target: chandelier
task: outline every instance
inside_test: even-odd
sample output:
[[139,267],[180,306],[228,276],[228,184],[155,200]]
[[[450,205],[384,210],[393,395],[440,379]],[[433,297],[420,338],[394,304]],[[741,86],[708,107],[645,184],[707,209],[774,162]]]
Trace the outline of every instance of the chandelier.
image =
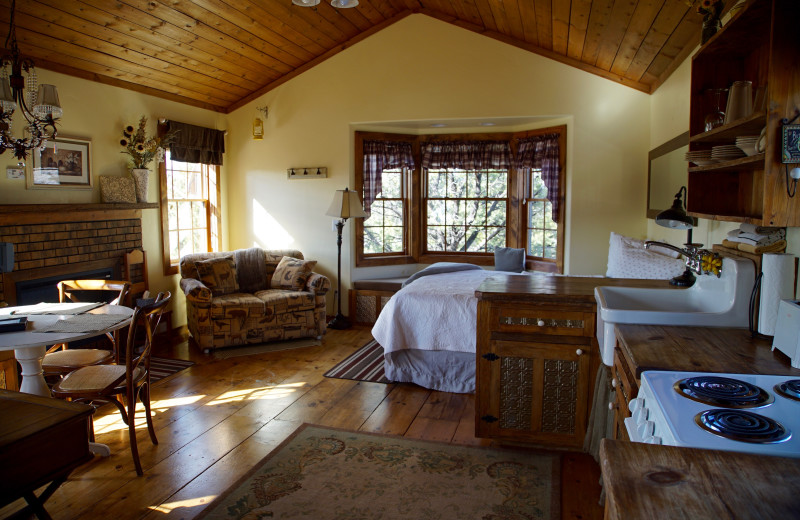
[[[62,112],[56,86],[44,84],[37,87],[37,78],[33,61],[21,56],[18,48],[15,31],[15,0],[12,0],[9,32],[5,44],[5,49],[11,53],[3,55],[0,61],[2,68],[0,75],[0,154],[10,149],[17,159],[22,160],[26,159],[29,150],[43,149],[48,139],[55,138],[58,133],[54,122],[62,116]],[[25,130],[29,136],[16,138],[11,135],[12,117],[18,107],[27,122]],[[23,70],[27,75],[27,82],[23,74]]]
[[[355,7],[359,4],[358,0],[331,0],[330,2],[333,7],[338,8],[351,8]],[[313,7],[317,6],[320,2],[320,0],[292,0],[292,4],[304,7]]]

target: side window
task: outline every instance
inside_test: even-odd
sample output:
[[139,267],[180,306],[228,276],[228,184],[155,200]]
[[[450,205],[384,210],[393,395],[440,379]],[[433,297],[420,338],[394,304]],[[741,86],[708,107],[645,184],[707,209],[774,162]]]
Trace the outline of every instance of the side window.
[[552,204],[547,198],[548,190],[541,178],[541,169],[532,169],[529,173],[528,183],[530,190],[526,197],[527,213],[527,255],[533,257],[555,261],[557,257],[558,245],[558,223],[554,221],[552,213]]
[[406,171],[401,168],[383,170],[382,188],[368,210],[371,215],[363,221],[363,255],[378,255],[383,254],[402,255],[407,254],[406,247],[407,241],[405,223],[407,218],[406,197]]

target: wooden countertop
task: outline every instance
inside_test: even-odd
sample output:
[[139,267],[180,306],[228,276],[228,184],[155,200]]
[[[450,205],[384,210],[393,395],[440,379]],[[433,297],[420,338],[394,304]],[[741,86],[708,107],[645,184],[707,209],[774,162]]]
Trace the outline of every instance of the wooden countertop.
[[797,518],[800,510],[800,459],[777,457],[731,452],[652,445],[603,439],[600,453],[604,486],[606,494],[606,518],[610,520],[667,519],[780,519]]
[[657,288],[684,290],[670,285],[667,280],[622,279],[597,277],[553,276],[530,275],[526,276],[505,276],[500,274],[489,276],[474,293],[478,300],[487,301],[496,301],[509,300],[535,303],[554,302],[564,303],[595,304],[594,288],[600,286],[623,286]]
[[800,369],[792,368],[787,356],[778,351],[771,351],[771,340],[753,339],[747,329],[642,325],[617,325],[616,329],[619,346],[635,371],[635,376],[638,380],[643,370],[661,370],[767,374],[800,376]]

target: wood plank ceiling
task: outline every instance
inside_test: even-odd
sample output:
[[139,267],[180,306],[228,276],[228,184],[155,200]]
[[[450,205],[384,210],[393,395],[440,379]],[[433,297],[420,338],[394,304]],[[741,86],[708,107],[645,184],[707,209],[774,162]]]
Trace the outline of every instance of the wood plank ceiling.
[[[553,59],[648,93],[655,90],[699,42],[701,18],[684,0],[361,0],[357,8],[337,9],[324,0],[315,8],[295,6],[288,0],[16,0],[17,40],[22,53],[33,59],[38,67],[118,86],[217,111],[230,112],[355,43],[413,13],[420,13]],[[0,0],[0,34],[6,34],[10,22],[11,0]]]

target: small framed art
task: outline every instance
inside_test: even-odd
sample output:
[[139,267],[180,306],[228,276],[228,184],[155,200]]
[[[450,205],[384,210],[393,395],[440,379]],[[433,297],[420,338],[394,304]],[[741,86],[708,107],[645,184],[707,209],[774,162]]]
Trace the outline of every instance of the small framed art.
[[48,140],[43,151],[33,150],[29,159],[26,178],[27,188],[56,188],[91,189],[92,185],[91,166],[91,141],[87,139],[59,136],[54,139]]

